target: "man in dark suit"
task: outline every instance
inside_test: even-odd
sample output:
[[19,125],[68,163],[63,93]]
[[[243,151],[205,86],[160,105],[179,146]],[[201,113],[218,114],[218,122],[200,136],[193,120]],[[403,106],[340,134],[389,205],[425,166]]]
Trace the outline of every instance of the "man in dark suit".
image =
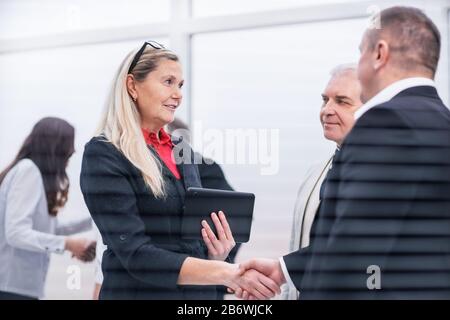
[[433,82],[438,62],[440,49],[440,34],[433,22],[418,9],[406,7],[394,7],[381,11],[380,16],[381,29],[367,29],[360,45],[361,56],[358,67],[358,77],[361,83],[363,107],[356,113],[356,124],[345,140],[339,153],[335,157],[323,188],[323,199],[316,221],[313,226],[311,246],[289,254],[278,260],[255,259],[241,265],[246,269],[254,268],[270,276],[280,283],[292,281],[299,291],[301,299],[450,299],[450,112],[439,97]]

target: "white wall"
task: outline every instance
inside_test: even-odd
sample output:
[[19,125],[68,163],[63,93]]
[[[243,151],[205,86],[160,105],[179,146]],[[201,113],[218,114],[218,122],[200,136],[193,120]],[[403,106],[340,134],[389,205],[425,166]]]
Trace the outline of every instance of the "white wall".
[[[280,144],[273,157],[279,157],[279,169],[274,175],[263,175],[261,170],[265,165],[236,164],[223,166],[231,184],[238,190],[256,193],[256,202],[251,242],[244,245],[239,255],[240,259],[258,256],[277,257],[287,252],[293,208],[297,191],[306,170],[314,163],[328,158],[336,146],[324,139],[319,121],[319,113],[322,102],[321,96],[333,67],[341,63],[357,62],[360,33],[353,30],[362,30],[367,22],[363,19],[327,22],[198,35],[194,37],[192,49],[193,91],[192,107],[194,123],[200,124],[205,131],[212,128],[222,130],[231,129],[278,129]],[[194,140],[202,138],[197,135]]]

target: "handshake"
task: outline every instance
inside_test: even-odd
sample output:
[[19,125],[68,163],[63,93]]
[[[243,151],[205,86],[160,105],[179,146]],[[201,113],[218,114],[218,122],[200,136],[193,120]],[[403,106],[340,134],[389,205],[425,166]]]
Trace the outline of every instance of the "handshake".
[[78,238],[70,237],[66,239],[65,245],[65,249],[71,252],[73,257],[78,259],[83,262],[90,262],[95,259],[96,253],[96,241],[85,238]]
[[232,272],[228,278],[224,281],[229,293],[234,293],[237,298],[241,298],[247,300],[260,300],[273,298],[277,294],[281,293],[280,286],[286,282],[279,260],[265,259],[253,259],[239,265],[239,267]]

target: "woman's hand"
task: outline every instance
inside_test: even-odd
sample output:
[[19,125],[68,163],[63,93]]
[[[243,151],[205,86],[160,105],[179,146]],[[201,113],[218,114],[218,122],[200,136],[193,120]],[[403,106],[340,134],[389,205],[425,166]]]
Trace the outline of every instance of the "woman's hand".
[[226,259],[230,252],[236,245],[231,230],[223,212],[219,210],[219,215],[213,212],[211,215],[214,224],[218,235],[218,238],[216,236],[208,224],[204,219],[202,222],[203,229],[201,230],[203,239],[208,249],[208,255],[209,259],[214,260],[220,260],[222,261]]
[[84,238],[67,237],[65,244],[65,249],[71,252],[72,256],[84,262],[88,262],[92,261],[95,257],[96,253],[96,241],[91,240]]

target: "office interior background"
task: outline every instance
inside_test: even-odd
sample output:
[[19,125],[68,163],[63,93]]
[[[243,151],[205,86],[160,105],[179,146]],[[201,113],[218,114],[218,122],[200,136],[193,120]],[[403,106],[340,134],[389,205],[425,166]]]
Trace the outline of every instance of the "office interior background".
[[[439,94],[448,106],[450,91],[449,74],[450,0],[398,1],[318,0],[128,0],[0,0],[0,167],[4,168],[12,159],[34,123],[44,116],[57,116],[67,120],[76,127],[76,152],[70,161],[68,169],[71,186],[68,204],[60,214],[62,219],[69,220],[89,215],[79,188],[79,176],[84,145],[93,135],[100,117],[113,76],[125,55],[149,39],[162,43],[180,56],[186,80],[182,105],[176,115],[192,126],[194,145],[206,137],[201,133],[213,128],[225,133],[225,129],[279,130],[279,146],[274,145],[272,156],[278,159],[278,170],[273,174],[261,175],[262,163],[222,164],[227,179],[236,190],[256,193],[256,199],[251,241],[243,245],[237,257],[238,262],[253,257],[278,257],[288,252],[292,215],[298,187],[310,166],[325,159],[333,152],[335,145],[324,139],[319,121],[321,95],[334,65],[359,61],[358,45],[372,13],[376,10],[398,4],[422,8],[435,22],[442,34],[442,50],[436,81]],[[61,256],[53,255],[46,288],[46,299],[91,299],[94,282],[94,264],[80,264],[67,253]],[[81,273],[81,286],[77,289],[66,285],[72,271],[71,266],[77,266]]]

